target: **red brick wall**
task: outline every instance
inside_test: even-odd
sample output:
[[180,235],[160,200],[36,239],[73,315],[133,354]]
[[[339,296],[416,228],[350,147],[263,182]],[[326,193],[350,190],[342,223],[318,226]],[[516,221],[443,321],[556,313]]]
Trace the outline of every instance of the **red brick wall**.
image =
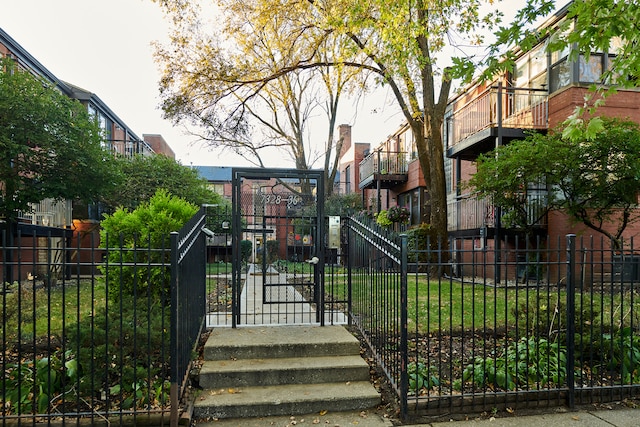
[[[549,128],[552,129],[562,122],[573,113],[576,106],[582,106],[584,103],[584,97],[590,93],[587,88],[571,86],[551,96],[549,102]],[[640,93],[636,91],[627,90],[629,91],[621,91],[608,97],[604,105],[598,108],[597,115],[623,118],[627,118],[640,123]],[[592,101],[597,99],[600,97],[594,97]]]

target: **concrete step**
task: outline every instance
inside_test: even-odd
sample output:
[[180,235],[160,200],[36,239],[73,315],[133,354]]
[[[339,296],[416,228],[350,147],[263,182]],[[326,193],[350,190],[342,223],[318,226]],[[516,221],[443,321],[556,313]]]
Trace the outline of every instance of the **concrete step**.
[[193,416],[197,419],[213,419],[262,417],[280,415],[295,415],[317,413],[321,411],[339,412],[372,408],[380,403],[380,396],[369,382],[357,381],[353,382],[310,384],[291,384],[275,386],[243,387],[214,390],[203,390],[196,399]]
[[335,382],[340,382],[346,379],[353,381],[369,381],[369,365],[359,356],[342,356],[305,357],[266,359],[244,359],[205,361],[200,371],[199,384],[201,388],[217,388],[242,387],[256,385],[305,384]]
[[329,411],[333,412],[354,411],[371,408],[381,403],[380,395],[369,381],[369,366],[360,355],[360,342],[342,326],[276,326],[270,327],[213,328],[204,349],[204,360],[199,377],[199,386],[203,389],[196,398],[193,415],[195,419],[213,418],[217,419],[263,417],[283,415],[298,415]]
[[311,326],[277,326],[275,327],[214,328],[204,348],[204,360],[222,360],[268,358],[294,358],[312,356],[359,355],[359,341],[342,326],[327,326],[323,327]]

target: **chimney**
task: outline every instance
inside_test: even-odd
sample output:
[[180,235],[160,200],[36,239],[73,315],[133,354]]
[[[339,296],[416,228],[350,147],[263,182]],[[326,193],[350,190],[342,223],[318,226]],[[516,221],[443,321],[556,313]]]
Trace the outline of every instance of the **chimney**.
[[344,155],[348,151],[351,146],[351,125],[346,124],[342,124],[338,126],[339,131],[338,138],[343,139],[342,148],[340,152],[340,157]]

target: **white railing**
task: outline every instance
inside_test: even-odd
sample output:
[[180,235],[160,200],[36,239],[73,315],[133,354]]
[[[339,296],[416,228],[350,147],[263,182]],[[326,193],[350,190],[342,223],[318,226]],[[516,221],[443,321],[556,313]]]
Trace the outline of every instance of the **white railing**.
[[26,219],[32,224],[52,227],[65,228],[72,226],[72,200],[57,201],[53,199],[46,199],[38,203],[34,203],[30,204],[32,210],[29,212],[23,212],[19,213],[19,218]]

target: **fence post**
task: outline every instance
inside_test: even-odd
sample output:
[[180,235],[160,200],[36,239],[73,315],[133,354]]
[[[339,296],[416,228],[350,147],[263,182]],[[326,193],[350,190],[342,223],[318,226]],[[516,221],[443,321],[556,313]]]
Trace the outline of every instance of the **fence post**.
[[401,340],[400,344],[401,358],[401,374],[400,381],[401,399],[400,404],[401,408],[401,416],[404,421],[407,417],[408,411],[408,319],[408,237],[405,233],[401,235],[401,251],[400,255],[401,265],[401,270],[400,287],[401,293],[400,297],[401,305],[400,321],[401,325]]
[[351,241],[352,239],[352,230],[351,217],[347,217],[345,221],[346,228],[345,233],[346,237],[343,237],[345,241],[344,248],[344,255],[346,256],[345,263],[347,266],[347,316],[348,326],[353,326],[352,308],[352,260],[353,258],[351,253],[352,249]]
[[180,329],[178,324],[179,320],[178,311],[178,243],[179,232],[170,232],[171,261],[171,271],[170,302],[171,306],[170,315],[170,364],[171,368],[170,397],[171,410],[170,415],[170,423],[171,427],[178,427],[179,405],[179,389],[180,385],[179,380],[179,362],[178,337]]
[[575,406],[575,380],[574,376],[575,360],[575,283],[576,247],[575,249],[576,238],[576,234],[570,234],[566,236],[567,240],[567,258],[566,287],[566,296],[567,300],[566,304],[567,334],[567,355],[566,378],[568,389],[568,405],[572,410]]

